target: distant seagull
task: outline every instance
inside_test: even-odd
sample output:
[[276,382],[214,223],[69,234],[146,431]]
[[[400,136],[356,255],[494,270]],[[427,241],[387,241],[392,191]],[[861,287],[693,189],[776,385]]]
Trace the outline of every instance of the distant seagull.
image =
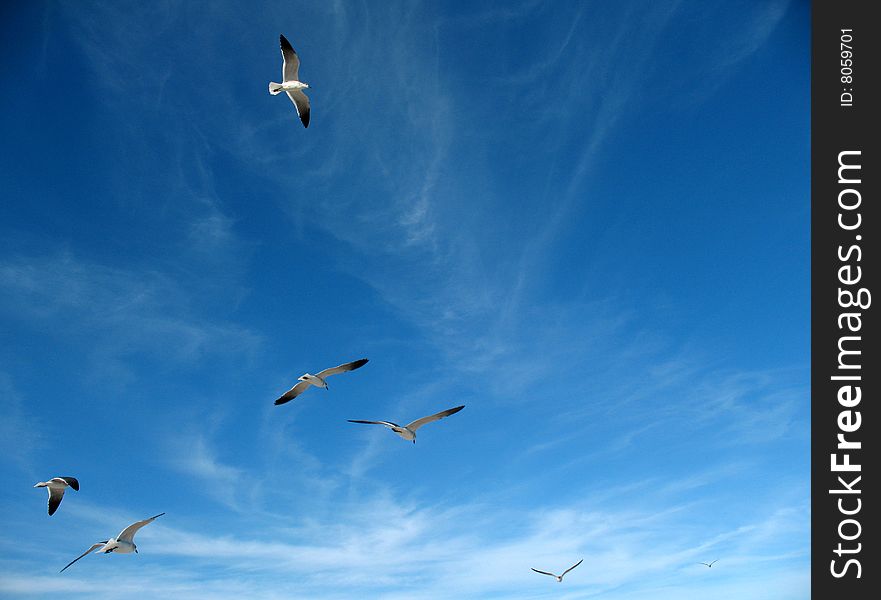
[[60,572],[65,570],[77,561],[97,549],[104,553],[137,553],[137,547],[134,543],[133,539],[138,530],[166,513],[161,513],[152,517],[132,524],[127,527],[115,538],[95,543],[88,550],[66,565]]
[[717,559],[710,563],[700,562],[698,563],[708,567],[712,567],[713,564],[719,560]]
[[314,386],[329,389],[325,379],[329,376],[354,370],[359,368],[368,362],[368,359],[360,359],[358,360],[321,371],[316,375],[306,373],[298,378],[298,383],[275,401],[275,405],[280,405],[289,402],[306,390],[310,386]]
[[580,565],[583,561],[583,558],[571,567],[566,570],[559,576],[552,573],[539,570],[532,568],[532,570],[538,573],[548,575],[554,577],[558,582],[562,582],[562,578],[570,571]]
[[430,416],[424,417],[416,420],[403,427],[391,422],[385,421],[347,420],[352,423],[373,424],[378,424],[383,425],[389,428],[405,440],[412,441],[415,445],[416,430],[420,427],[426,424],[443,418],[456,413],[463,409],[464,405],[445,410]]
[[280,43],[283,60],[282,83],[269,82],[269,94],[276,95],[285,91],[295,106],[299,117],[304,127],[308,127],[310,119],[310,106],[309,99],[302,90],[311,86],[298,80],[299,57],[285,36],[280,34]]
[[50,516],[54,514],[58,508],[62,500],[66,487],[72,487],[75,491],[79,491],[79,484],[77,479],[72,477],[55,477],[46,482],[38,482],[33,487],[43,487],[47,488],[48,494],[48,513]]

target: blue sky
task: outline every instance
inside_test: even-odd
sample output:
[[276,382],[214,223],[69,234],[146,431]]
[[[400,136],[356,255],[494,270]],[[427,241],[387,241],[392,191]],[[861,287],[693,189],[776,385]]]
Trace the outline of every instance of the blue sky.
[[[111,598],[122,592],[149,598],[412,598],[799,599],[809,597],[809,2],[795,2],[353,2],[212,3],[35,2],[4,6],[0,155],[0,477],[0,597]],[[312,123],[303,129],[288,99],[266,93],[280,72],[279,33],[297,48],[312,104]],[[138,533],[139,555],[91,555],[59,575],[68,560],[134,521],[165,511],[166,515]],[[302,374],[365,356],[369,364],[278,408],[272,402]],[[405,422],[461,403],[463,412],[420,430],[416,446],[382,428],[349,424],[347,418]],[[51,519],[35,482],[57,475],[76,475],[81,483]],[[560,584],[529,567],[559,572],[583,557],[585,562]]]

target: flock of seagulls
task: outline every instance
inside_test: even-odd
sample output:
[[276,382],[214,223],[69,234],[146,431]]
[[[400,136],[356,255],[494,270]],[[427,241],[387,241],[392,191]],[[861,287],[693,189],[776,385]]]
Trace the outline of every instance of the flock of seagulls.
[[[161,513],[151,518],[136,522],[123,529],[118,536],[93,544],[89,549],[62,568],[61,573],[80,559],[98,549],[104,553],[137,553],[137,548],[133,539],[138,530],[165,513]],[[80,491],[79,481],[73,477],[54,477],[47,481],[35,483],[34,488],[46,488],[49,496],[48,503],[48,515],[52,516],[58,509],[67,487]]]
[[[62,572],[88,554],[98,549],[105,553],[137,553],[137,547],[134,543],[133,539],[138,530],[166,513],[162,513],[151,518],[140,521],[128,526],[116,537],[93,544],[88,550],[66,565],[60,572]],[[38,488],[42,487],[47,489],[49,495],[48,506],[48,515],[51,516],[57,511],[65,492],[65,490],[69,487],[79,492],[79,481],[73,477],[55,477],[47,481],[36,483],[33,487]]]
[[[303,91],[311,86],[299,80],[300,59],[285,35],[280,35],[280,45],[283,62],[281,83],[269,82],[269,93],[275,95],[285,92],[292,102],[304,127],[308,127],[310,120],[310,100]],[[116,537],[94,543],[84,552],[61,569],[61,573],[84,557],[96,551],[106,554],[113,553],[127,554],[139,552],[133,538],[139,530],[165,514],[164,512],[152,517],[133,523],[122,530]],[[363,358],[320,371],[316,374],[305,373],[298,378],[297,383],[275,401],[274,405],[283,405],[293,400],[312,386],[328,390],[327,377],[356,370],[364,366],[369,359]],[[463,404],[413,421],[403,426],[390,421],[347,420],[352,423],[380,425],[385,426],[403,439],[415,443],[417,430],[425,425],[457,413],[465,408]],[[37,483],[32,487],[48,489],[48,515],[53,515],[58,509],[67,489],[71,488],[78,492],[80,488],[79,481],[73,477],[54,477],[46,481]],[[561,583],[564,576],[582,563],[583,558],[559,575],[533,568],[536,573],[553,577]],[[709,567],[716,563],[718,559],[708,563],[698,563]]]
[[[274,405],[281,405],[291,401],[311,386],[328,389],[326,378],[330,376],[355,370],[367,363],[369,359],[364,358],[323,370],[315,375],[306,373],[298,378],[298,383],[276,400]],[[353,423],[384,425],[404,439],[415,444],[416,430],[428,423],[439,420],[462,410],[465,405],[457,406],[413,421],[405,426],[401,426],[389,421],[348,420]]]

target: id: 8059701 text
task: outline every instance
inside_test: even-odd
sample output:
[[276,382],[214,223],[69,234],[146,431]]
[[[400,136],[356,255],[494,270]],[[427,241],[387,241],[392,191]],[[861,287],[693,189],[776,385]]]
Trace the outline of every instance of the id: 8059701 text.
[[845,107],[853,106],[853,83],[854,79],[853,66],[854,56],[852,43],[853,39],[852,29],[841,29],[840,44],[840,81],[842,85],[842,92],[840,96],[840,106]]

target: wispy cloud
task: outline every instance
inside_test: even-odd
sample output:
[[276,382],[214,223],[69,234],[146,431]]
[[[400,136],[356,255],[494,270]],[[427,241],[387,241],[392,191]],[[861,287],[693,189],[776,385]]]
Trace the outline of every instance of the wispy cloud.
[[0,287],[4,293],[0,310],[8,318],[18,319],[19,323],[50,324],[55,335],[92,339],[91,350],[93,359],[105,361],[101,369],[118,367],[117,375],[123,375],[127,370],[124,365],[126,358],[143,352],[170,360],[191,362],[210,354],[222,353],[249,354],[260,340],[258,335],[236,324],[213,321],[196,313],[192,293],[167,275],[148,268],[138,271],[87,261],[66,252],[61,254],[0,260]]
[[[713,338],[690,344],[651,317],[661,300],[636,298],[620,282],[584,277],[581,265],[615,258],[561,247],[575,222],[591,220],[596,164],[618,129],[648,104],[668,107],[679,98],[655,62],[656,50],[685,18],[681,3],[635,3],[610,20],[600,8],[531,2],[474,10],[477,19],[437,19],[432,3],[333,3],[310,8],[332,22],[332,35],[318,41],[311,30],[290,32],[314,87],[314,123],[304,133],[287,102],[266,95],[262,72],[278,75],[277,26],[288,6],[269,8],[269,18],[229,39],[233,8],[213,6],[202,13],[160,1],[140,14],[110,3],[58,10],[97,73],[96,98],[120,120],[132,157],[123,167],[146,183],[117,196],[162,226],[161,244],[176,260],[135,264],[52,248],[44,254],[0,258],[0,316],[55,340],[73,341],[107,386],[133,381],[135,363],[189,371],[192,379],[149,406],[150,422],[132,443],[156,451],[164,482],[187,499],[140,534],[141,556],[90,556],[62,579],[11,557],[0,562],[0,595],[41,596],[51,589],[86,598],[150,589],[155,598],[447,598],[456,597],[587,598],[613,592],[618,598],[751,597],[802,598],[808,588],[806,490],[786,488],[807,478],[797,467],[747,501],[729,481],[771,470],[761,451],[804,438],[807,410],[803,371],[731,365]],[[373,326],[372,349],[396,335],[407,339],[389,381],[364,384],[374,397],[350,417],[406,419],[465,402],[470,416],[457,422],[468,440],[448,439],[436,468],[452,470],[458,483],[439,494],[418,479],[432,462],[385,430],[353,427],[324,441],[319,402],[255,409],[212,379],[273,380],[264,374],[216,369],[214,359],[249,358],[262,346],[262,335],[236,322],[229,307],[248,292],[245,228],[265,227],[283,212],[289,218],[270,234],[251,228],[255,249],[271,242],[277,270],[294,278],[335,270],[370,286],[365,313],[381,303],[398,327]],[[757,7],[724,43],[726,66],[740,64],[763,47],[789,5],[783,2]],[[20,441],[24,458],[40,443],[11,380],[0,378],[2,433]],[[528,43],[482,48],[472,64],[449,65],[447,51],[485,27],[505,27]],[[102,537],[143,516],[113,504],[91,506],[82,494],[63,516],[101,526]],[[220,74],[205,95],[178,95],[179,86],[210,61]],[[587,561],[561,588],[528,568],[561,569],[584,556]],[[93,541],[90,533],[83,545],[66,538],[49,550],[61,565]],[[741,574],[737,584],[694,563],[718,557]],[[714,74],[701,83],[707,89],[730,74],[709,58],[693,69]],[[138,110],[161,116],[167,128],[146,131],[136,122]],[[232,163],[248,185],[229,191],[225,170]],[[157,66],[129,85],[124,77],[154,60]],[[661,474],[653,475],[668,451],[683,453]],[[320,244],[322,265],[303,265],[303,257]],[[234,195],[247,205],[262,217],[235,211]],[[519,112],[498,109],[505,101],[522,106]],[[523,167],[545,156],[540,172]],[[27,536],[6,534],[6,548]],[[175,406],[159,418],[155,405]]]
[[[766,48],[776,30],[794,3],[790,0],[773,0],[767,2],[757,3],[745,1],[733,2],[703,3],[701,11],[679,14],[678,18],[684,23],[690,24],[693,35],[687,40],[671,41],[669,48],[673,51],[684,52],[678,45],[685,44],[707,48],[706,59],[696,64],[687,72],[652,72],[659,97],[668,98],[671,102],[688,107],[705,102],[738,72],[743,63]],[[728,15],[728,22],[734,25],[723,30],[705,27],[704,11],[719,12]]]
[[[564,567],[583,557],[589,558],[567,582],[566,592],[577,598],[614,590],[622,597],[676,597],[666,588],[715,589],[719,581],[697,579],[706,576],[694,563],[720,557],[720,570],[750,568],[756,574],[750,587],[755,593],[778,576],[786,576],[808,559],[792,545],[775,543],[775,535],[784,530],[807,539],[807,506],[769,506],[752,514],[733,529],[719,529],[695,517],[698,509],[677,497],[664,499],[661,510],[652,493],[636,497],[614,496],[597,503],[591,495],[576,504],[518,511],[488,503],[451,505],[414,505],[381,493],[343,507],[337,514],[326,518],[280,519],[269,529],[259,528],[246,534],[186,527],[186,517],[167,515],[138,534],[143,559],[137,567],[140,584],[149,586],[157,598],[195,596],[196,583],[203,582],[210,598],[225,586],[229,591],[249,587],[249,598],[274,598],[282,591],[292,597],[346,597],[356,592],[393,599],[401,581],[407,581],[408,597],[432,598],[504,595],[539,598],[560,592],[530,571],[530,567],[553,569]],[[76,566],[115,579],[134,568],[124,557],[92,557]],[[5,562],[2,591],[24,595],[52,586],[54,579],[13,576]],[[84,576],[72,572],[69,593],[101,595]],[[214,574],[207,582],[200,574],[207,570]]]
[[26,411],[21,394],[16,390],[12,379],[8,373],[0,371],[0,423],[0,455],[4,461],[11,463],[20,469],[31,471],[34,451],[43,444],[45,433],[38,428],[40,422],[38,418]]
[[226,508],[238,511],[244,510],[240,497],[245,493],[253,494],[255,482],[248,477],[245,470],[221,462],[216,455],[215,449],[210,446],[204,435],[197,432],[189,432],[181,436],[179,431],[169,444],[170,456],[168,460],[171,467],[187,475],[192,488],[200,490],[202,495],[212,500],[221,502]]
[[714,61],[718,70],[723,71],[733,65],[746,59],[759,50],[766,44],[790,7],[792,0],[773,0],[758,5],[748,2],[737,3],[731,8],[736,11],[743,25],[736,30],[736,35],[719,46],[717,52],[713,57],[719,60]]
[[[96,77],[83,79],[84,91],[91,92],[95,103],[103,107],[101,124],[118,129],[118,134],[106,138],[105,143],[127,158],[114,164],[115,175],[102,181],[115,204],[124,207],[128,218],[139,217],[147,225],[160,224],[163,236],[150,241],[153,247],[165,247],[190,267],[194,277],[200,270],[226,282],[232,274],[239,274],[252,249],[243,244],[236,231],[237,220],[217,183],[215,155],[229,126],[217,125],[218,134],[213,136],[201,105],[207,95],[214,106],[223,105],[228,113],[238,113],[231,85],[216,84],[225,68],[219,58],[227,54],[211,50],[221,45],[222,37],[202,28],[188,28],[189,7],[161,0],[134,12],[114,3],[89,2],[76,8],[60,5],[54,8],[46,26],[61,30],[85,56]],[[224,18],[229,8],[212,5],[201,8],[193,17],[201,22]],[[207,87],[205,96],[181,92],[189,79],[205,80]],[[154,127],[158,118],[162,128]]]

